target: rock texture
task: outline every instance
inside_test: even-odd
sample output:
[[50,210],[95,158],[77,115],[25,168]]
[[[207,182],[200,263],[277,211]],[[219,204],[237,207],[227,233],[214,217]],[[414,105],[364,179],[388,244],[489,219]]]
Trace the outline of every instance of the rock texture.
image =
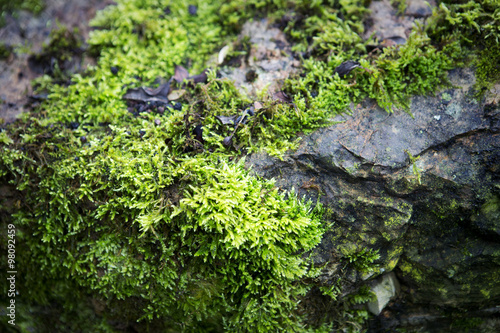
[[[30,63],[29,59],[32,54],[38,54],[42,51],[43,45],[50,41],[50,32],[58,27],[58,25],[65,26],[71,30],[77,28],[82,40],[87,39],[90,29],[89,20],[94,17],[97,11],[113,2],[109,0],[91,0],[87,1],[71,0],[48,0],[43,1],[45,8],[38,16],[26,11],[19,11],[16,16],[5,14],[6,25],[0,28],[0,42],[13,51],[7,59],[0,59],[0,122],[13,122],[21,113],[30,109],[24,106],[29,102],[28,96],[34,92],[31,86],[32,80],[44,74],[43,69]],[[83,59],[79,58],[72,64],[72,71],[82,70],[88,63],[92,63],[92,59],[88,58]]]
[[[263,154],[254,154],[247,159],[247,164],[256,174],[268,178],[275,178],[278,186],[288,189],[295,188],[300,194],[320,199],[326,205],[327,215],[333,225],[314,254],[316,265],[326,265],[319,280],[326,285],[334,284],[340,276],[346,277],[341,288],[344,293],[348,293],[364,282],[384,273],[394,272],[404,288],[400,301],[408,304],[458,309],[483,309],[500,304],[500,183],[500,109],[494,96],[478,103],[473,87],[475,74],[469,69],[456,69],[449,74],[454,87],[439,93],[435,96],[414,97],[411,102],[411,114],[402,112],[387,113],[369,101],[352,108],[352,115],[337,118],[332,126],[319,130],[303,139],[299,150],[290,153],[281,161]],[[378,267],[371,276],[337,264],[344,251],[364,248],[378,250],[381,256],[377,262]]]
[[379,278],[373,281],[370,288],[374,295],[373,300],[368,303],[367,305],[370,312],[378,316],[385,307],[386,307],[390,300],[395,298],[400,291],[399,283],[394,273],[392,272],[383,275]]
[[244,24],[238,40],[248,39],[251,46],[245,59],[241,59],[240,63],[238,67],[224,67],[219,70],[222,77],[227,78],[235,82],[236,86],[245,94],[254,95],[258,92],[266,88],[271,92],[280,90],[283,80],[287,78],[300,67],[300,62],[292,56],[291,46],[283,32],[277,28],[271,27],[266,19],[261,20],[251,21]]

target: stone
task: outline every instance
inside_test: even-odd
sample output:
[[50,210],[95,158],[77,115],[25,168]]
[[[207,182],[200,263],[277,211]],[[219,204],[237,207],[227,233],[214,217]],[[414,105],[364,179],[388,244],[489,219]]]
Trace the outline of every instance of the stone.
[[422,0],[408,0],[406,4],[405,15],[410,16],[417,18],[419,18],[428,17],[432,15],[432,7],[435,7],[435,2],[433,1],[429,2]]
[[[333,285],[341,275],[346,276],[340,289],[342,295],[356,291],[358,287],[393,271],[406,290],[400,296],[405,304],[426,307],[430,304],[441,308],[478,309],[496,306],[500,300],[500,286],[497,281],[500,271],[500,226],[499,209],[500,149],[499,104],[489,97],[488,104],[477,100],[474,88],[475,77],[472,69],[455,69],[448,74],[453,86],[432,96],[416,96],[411,99],[410,112],[396,111],[390,114],[379,108],[372,100],[352,106],[350,115],[337,116],[334,124],[304,137],[298,149],[283,156],[282,160],[260,153],[249,155],[245,161],[255,174],[267,178],[274,178],[278,187],[289,190],[295,188],[298,195],[315,200],[319,198],[327,211],[325,217],[331,226],[312,256],[318,267],[324,265],[329,268],[317,279],[324,285]],[[372,273],[360,272],[353,274],[349,265],[331,265],[335,262],[346,262],[342,252],[350,248],[377,250],[381,257],[374,262]]]
[[370,289],[374,294],[374,299],[367,304],[368,310],[375,315],[379,315],[389,302],[392,299],[398,295],[400,291],[400,286],[395,274],[393,272],[383,275],[371,283],[371,287]]
[[[250,21],[244,24],[239,38],[249,38],[252,46],[247,57],[248,61],[244,61],[239,67],[224,67],[220,69],[221,76],[229,79],[235,82],[236,86],[245,94],[254,95],[258,92],[267,87],[270,93],[280,90],[283,81],[293,73],[295,73],[300,66],[300,62],[291,55],[291,46],[283,32],[277,28],[271,26],[266,19],[262,20]],[[254,74],[254,80],[247,80],[247,73],[252,70]]]

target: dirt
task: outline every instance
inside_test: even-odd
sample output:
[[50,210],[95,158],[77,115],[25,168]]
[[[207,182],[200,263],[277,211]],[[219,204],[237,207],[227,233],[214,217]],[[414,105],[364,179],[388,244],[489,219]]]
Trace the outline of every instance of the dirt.
[[[92,29],[89,25],[89,20],[93,18],[97,11],[114,2],[110,0],[45,0],[46,7],[38,16],[26,11],[20,11],[14,14],[6,16],[6,25],[0,29],[0,42],[12,50],[11,54],[5,59],[0,60],[0,124],[12,122],[23,112],[29,109],[30,100],[28,96],[34,94],[30,83],[33,79],[44,74],[39,67],[30,65],[29,59],[31,55],[38,54],[42,51],[43,46],[49,42],[50,32],[60,26],[64,26],[71,30],[78,27],[78,36],[85,41]],[[94,61],[84,53],[71,68],[72,72],[85,70],[86,66]],[[83,49],[85,50],[85,43]]]

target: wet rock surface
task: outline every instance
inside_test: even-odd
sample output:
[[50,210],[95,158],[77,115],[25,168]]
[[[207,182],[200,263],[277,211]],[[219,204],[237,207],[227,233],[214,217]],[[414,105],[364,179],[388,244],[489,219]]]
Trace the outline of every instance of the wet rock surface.
[[[492,99],[478,101],[473,90],[474,74],[469,68],[450,71],[449,77],[455,87],[439,92],[436,96],[414,97],[411,102],[411,114],[400,112],[389,114],[369,101],[352,108],[352,115],[335,118],[339,122],[303,138],[299,149],[286,155],[282,161],[263,154],[255,154],[247,158],[247,164],[257,175],[276,179],[277,186],[288,189],[295,188],[299,194],[319,199],[324,203],[333,226],[314,253],[315,264],[326,266],[319,281],[325,285],[332,285],[339,276],[351,276],[342,287],[345,292],[384,273],[393,271],[404,287],[400,301],[407,309],[431,304],[439,308],[468,309],[482,309],[495,306],[500,302],[500,288],[498,281],[500,270],[499,204],[500,148],[500,134],[498,123],[500,108]],[[343,249],[369,248],[378,250],[381,256],[378,262],[378,271],[370,276],[331,264],[337,261]],[[441,315],[436,314],[435,319],[440,321]]]

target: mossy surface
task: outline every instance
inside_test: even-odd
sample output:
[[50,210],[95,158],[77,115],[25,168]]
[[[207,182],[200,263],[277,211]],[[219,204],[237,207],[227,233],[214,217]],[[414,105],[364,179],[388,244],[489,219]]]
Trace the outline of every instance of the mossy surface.
[[44,6],[44,0],[22,0],[16,1],[4,0],[0,0],[0,28],[5,24],[5,16],[14,12],[14,14],[16,10],[27,10],[35,14],[39,14],[43,10]]
[[[279,156],[297,145],[297,133],[308,133],[329,123],[333,116],[347,111],[349,104],[370,97],[390,113],[396,108],[406,109],[409,95],[431,93],[445,81],[446,71],[453,67],[460,47],[468,47],[459,40],[436,43],[421,26],[415,29],[404,46],[386,48],[377,54],[367,52],[367,42],[360,37],[363,30],[362,18],[367,14],[364,1],[193,1],[190,6],[181,1],[122,0],[100,12],[93,22],[96,27],[88,42],[94,53],[99,55],[97,65],[65,82],[47,75],[36,81],[39,92],[46,91],[49,97],[40,107],[0,134],[0,180],[15,186],[22,199],[15,207],[1,207],[7,223],[16,224],[19,247],[17,262],[27,269],[17,282],[26,290],[21,301],[42,304],[65,302],[66,315],[81,307],[90,309],[70,296],[74,288],[111,309],[86,323],[90,330],[113,331],[108,319],[147,323],[158,329],[180,331],[290,331],[327,330],[327,326],[310,326],[299,300],[313,287],[317,272],[306,254],[320,242],[324,229],[321,205],[301,200],[292,192],[281,192],[269,181],[250,176],[241,159],[248,152],[263,151]],[[230,81],[217,78],[216,68],[207,69],[208,81],[196,84],[172,83],[172,89],[183,90],[183,95],[173,103],[143,103],[141,109],[123,97],[130,88],[159,86],[175,74],[176,65],[184,65],[193,75],[202,72],[211,56],[233,40],[245,19],[267,16],[276,21],[293,12],[284,29],[295,43],[295,52],[307,52],[310,58],[302,62],[302,75],[288,79],[283,88],[289,98],[278,99],[264,91],[257,96],[243,96]],[[378,254],[369,249],[357,248],[344,255],[359,272],[370,272]],[[246,122],[236,126],[223,125],[218,117],[240,115],[258,102],[259,106]],[[336,67],[350,59],[358,60],[361,67],[341,78],[335,71]],[[398,236],[389,232],[404,223],[399,216],[383,215],[388,240]],[[370,299],[366,293],[345,302],[353,305]],[[411,211],[410,207],[394,205],[406,216]],[[356,322],[366,317],[366,311],[355,314]],[[395,260],[396,255],[388,255],[388,261]]]

